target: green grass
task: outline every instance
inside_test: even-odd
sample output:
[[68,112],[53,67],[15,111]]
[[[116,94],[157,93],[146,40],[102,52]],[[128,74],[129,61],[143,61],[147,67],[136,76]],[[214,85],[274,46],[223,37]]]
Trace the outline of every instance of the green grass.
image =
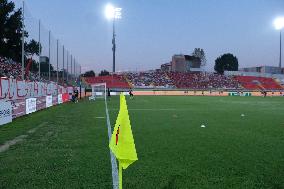
[[[159,97],[151,96],[147,97],[137,97],[133,100],[127,100],[132,127],[139,160],[123,172],[123,188],[217,188],[266,188],[277,189],[284,188],[284,99],[280,97],[269,98],[255,97],[174,97],[167,96]],[[27,138],[7,151],[0,153],[0,188],[112,188],[112,182],[106,120],[95,118],[105,116],[104,101],[91,102],[83,101],[77,104],[64,104],[17,119],[13,123],[0,127],[0,145],[20,135],[28,134]],[[112,126],[114,124],[118,112],[119,104],[119,97],[113,97],[108,103]],[[27,134],[28,130],[39,127],[35,133]],[[203,123],[207,128],[200,128]],[[242,118],[241,114],[246,114]]]

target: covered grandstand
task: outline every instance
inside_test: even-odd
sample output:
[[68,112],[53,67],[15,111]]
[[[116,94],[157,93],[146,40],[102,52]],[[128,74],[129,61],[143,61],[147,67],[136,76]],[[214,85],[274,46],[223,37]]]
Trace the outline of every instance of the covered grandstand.
[[176,90],[180,89],[197,90],[234,90],[269,91],[280,91],[284,89],[282,85],[276,79],[269,77],[252,76],[232,75],[224,75],[213,73],[208,72],[192,73],[170,72],[150,71],[152,72],[133,72],[123,73],[120,75],[115,74],[109,76],[87,77],[83,79],[89,85],[97,83],[106,83],[108,88],[114,88],[127,89],[131,88],[138,89],[165,89],[169,90],[172,89]]

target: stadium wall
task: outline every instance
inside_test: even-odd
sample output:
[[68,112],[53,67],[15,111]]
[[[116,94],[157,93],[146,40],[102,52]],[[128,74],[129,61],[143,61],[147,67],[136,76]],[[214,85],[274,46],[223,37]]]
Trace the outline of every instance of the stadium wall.
[[55,83],[51,82],[52,83],[36,82],[32,82],[13,79],[4,78],[0,78],[0,100],[8,100],[23,99],[31,97],[39,97],[43,96],[60,94],[68,92],[67,91],[67,89]]
[[[0,125],[2,125],[10,122],[14,119],[18,117],[26,115],[40,110],[60,104],[64,103],[69,102],[71,94],[73,93],[73,87],[68,87],[66,88],[56,84],[56,83],[33,82],[17,80],[15,79],[1,78],[0,81]],[[81,97],[85,97],[85,91],[83,88],[82,92]]]

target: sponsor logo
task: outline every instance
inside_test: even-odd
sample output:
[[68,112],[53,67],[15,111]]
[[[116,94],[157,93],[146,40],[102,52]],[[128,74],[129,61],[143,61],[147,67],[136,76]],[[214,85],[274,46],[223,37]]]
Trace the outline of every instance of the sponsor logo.
[[3,118],[11,116],[11,112],[9,108],[8,109],[0,110],[0,118]]
[[12,107],[11,102],[6,102],[0,101],[0,125],[6,124],[7,123],[12,122]]

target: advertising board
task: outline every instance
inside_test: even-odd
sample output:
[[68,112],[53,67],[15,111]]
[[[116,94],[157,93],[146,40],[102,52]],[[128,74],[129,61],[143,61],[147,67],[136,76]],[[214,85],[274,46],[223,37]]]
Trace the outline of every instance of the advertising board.
[[10,122],[12,122],[12,109],[11,102],[1,101],[0,102],[0,125],[6,124]]
[[52,96],[50,95],[51,96],[46,96],[46,108],[53,106],[52,100]]
[[58,104],[62,104],[63,102],[62,94],[59,94],[58,97]]
[[35,98],[29,98],[27,99],[26,100],[26,114],[30,114],[31,113],[36,112],[36,105],[37,99]]

